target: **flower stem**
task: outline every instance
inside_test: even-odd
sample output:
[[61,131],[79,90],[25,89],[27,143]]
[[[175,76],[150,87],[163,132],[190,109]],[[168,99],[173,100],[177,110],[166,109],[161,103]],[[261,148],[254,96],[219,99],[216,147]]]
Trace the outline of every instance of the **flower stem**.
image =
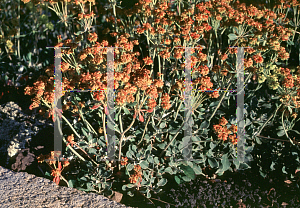
[[145,127],[143,133],[142,137],[139,143],[138,142],[138,147],[143,140],[146,129],[147,131],[147,126],[149,122],[150,118],[150,116],[149,116]]
[[220,106],[222,102],[222,101],[224,98],[227,92],[226,92],[229,88],[231,86],[232,82],[233,81],[232,76],[231,76],[229,85],[227,87],[220,100],[218,104],[213,113],[209,119],[208,122],[210,122],[213,117]]
[[285,126],[283,118],[284,114],[286,110],[287,109],[285,109],[282,114],[281,118],[282,120],[282,124],[285,134],[289,140],[290,140],[291,144],[295,146],[294,142],[292,141],[287,132]]
[[273,116],[274,116],[274,119],[277,112],[282,105],[282,102],[277,108],[275,111],[268,119],[263,125],[257,133],[255,133],[253,137],[257,136],[255,135],[260,135],[260,133],[268,122],[270,121]]

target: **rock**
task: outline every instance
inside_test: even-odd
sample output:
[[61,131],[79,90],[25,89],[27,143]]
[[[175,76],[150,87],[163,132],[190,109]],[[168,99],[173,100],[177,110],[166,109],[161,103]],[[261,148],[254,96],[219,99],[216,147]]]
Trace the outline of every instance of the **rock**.
[[46,127],[53,126],[53,122],[44,118],[38,114],[34,110],[31,115],[29,115],[23,112],[20,106],[14,102],[10,101],[0,106],[0,130],[1,128],[0,137],[0,154],[1,158],[5,158],[7,160],[1,160],[0,163],[1,166],[7,167],[9,160],[13,157],[17,155],[18,151],[26,148],[26,143],[29,143],[32,137],[38,133],[42,129]]
[[107,197],[117,202],[120,202],[122,200],[123,194],[116,191],[113,191],[113,195],[109,197]]

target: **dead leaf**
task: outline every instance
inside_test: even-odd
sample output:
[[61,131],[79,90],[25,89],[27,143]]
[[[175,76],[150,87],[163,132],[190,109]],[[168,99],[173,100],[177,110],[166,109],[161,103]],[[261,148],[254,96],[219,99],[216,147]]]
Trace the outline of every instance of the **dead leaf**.
[[289,180],[284,181],[285,183],[289,184],[293,183]]

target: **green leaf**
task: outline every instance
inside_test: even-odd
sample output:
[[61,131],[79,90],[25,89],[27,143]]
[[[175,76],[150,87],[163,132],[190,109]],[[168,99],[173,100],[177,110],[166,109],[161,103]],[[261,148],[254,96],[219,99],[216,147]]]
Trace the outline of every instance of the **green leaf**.
[[186,176],[182,176],[182,179],[187,182],[190,182],[191,180],[192,179]]
[[166,145],[165,141],[164,143],[158,144],[157,146],[162,149],[164,149]]
[[167,183],[167,179],[166,178],[162,178],[162,179],[158,181],[157,185],[159,186],[163,186]]
[[125,185],[123,185],[122,188],[123,191],[126,191],[127,186]]
[[181,181],[182,177],[182,176],[178,175],[180,176],[175,176],[174,178],[177,184],[181,184],[182,179]]
[[149,163],[153,163],[154,162],[153,157],[154,156],[149,156],[147,159]]
[[171,130],[169,133],[173,135],[175,135],[177,132],[176,128],[175,130]]
[[218,165],[217,161],[213,158],[208,158],[208,162],[211,167],[211,168],[215,168],[219,166]]
[[285,132],[286,131],[282,130],[278,132],[277,131],[277,135],[280,137],[286,134],[285,133]]
[[245,126],[247,126],[251,124],[251,122],[247,117],[246,120]]
[[82,177],[81,176],[80,181],[87,181],[87,178],[86,177]]
[[115,120],[118,121],[120,113],[120,110],[119,112],[115,114]]
[[223,168],[221,168],[219,169],[214,173],[220,176],[221,176],[225,173],[224,172]]
[[72,188],[76,188],[75,187],[76,180],[69,180],[68,182],[70,187]]
[[127,166],[127,170],[130,171],[134,168],[134,165],[130,163],[128,163]]
[[165,172],[172,174],[173,174],[172,168],[171,167],[167,167],[165,170]]
[[134,184],[127,184],[126,186],[129,188],[133,188],[134,186]]
[[160,127],[161,129],[165,128],[166,124],[166,122],[164,120],[162,123],[161,121]]
[[144,160],[144,161],[141,162],[140,165],[142,169],[147,169],[149,165],[149,163],[148,162]]
[[288,174],[285,169],[285,166],[282,167],[282,172],[286,174]]
[[150,190],[147,190],[147,196],[146,194],[147,198],[150,198],[151,197]]
[[270,168],[272,170],[275,170],[274,165],[275,167],[275,162],[272,161],[272,165],[271,163]]
[[258,144],[262,144],[261,139],[260,141],[259,137],[256,137],[256,141]]
[[127,105],[131,107],[135,106],[137,103],[135,100],[133,103],[128,103]]
[[210,107],[214,107],[218,105],[219,103],[219,101],[214,101],[216,102],[211,102],[209,106]]
[[136,145],[132,145],[131,149],[136,153],[137,152],[137,148]]
[[233,27],[233,31],[236,33],[240,33],[239,32],[237,27]]
[[159,165],[157,164],[159,164],[159,160],[158,157],[154,157],[154,160],[155,164]]
[[204,115],[199,113],[198,117],[199,119],[203,119],[205,118],[201,115]]
[[245,150],[247,154],[251,153],[253,150],[254,146],[248,146]]
[[233,160],[234,166],[235,164],[236,169],[240,169],[239,168],[240,163],[238,159],[234,157]]
[[127,108],[123,107],[123,109],[126,115],[130,114],[129,110]]
[[202,169],[196,164],[193,164],[193,169],[196,175],[198,175],[202,173]]
[[199,128],[202,129],[207,129],[209,126],[209,122],[205,120],[206,121],[202,122]]
[[263,178],[265,178],[267,174],[262,172],[263,171],[259,170],[260,174]]
[[201,108],[200,111],[201,112],[205,112],[205,108]]
[[93,148],[89,148],[88,151],[89,154],[96,154],[97,152],[97,150]]
[[212,150],[218,145],[216,144],[218,143],[210,142],[210,149]]
[[294,42],[288,39],[287,43],[289,44],[287,45],[294,45]]
[[93,143],[93,138],[91,134],[87,136],[88,141],[90,144]]
[[178,166],[183,170],[185,175],[189,177],[190,179],[194,180],[195,178],[195,173],[193,169],[189,166],[186,166],[182,164]]
[[88,182],[87,185],[87,191],[89,191],[93,190],[93,186],[91,182]]
[[[101,146],[105,146],[107,144],[104,142],[100,140],[102,139],[100,139],[96,142]],[[102,137],[103,137],[103,136],[102,135]]]
[[267,108],[271,108],[272,106],[272,104],[270,103],[266,103],[262,105],[262,107]]
[[191,139],[192,137],[192,141],[197,142],[197,141],[201,141],[200,137],[196,136],[192,136]]
[[47,170],[45,173],[45,176],[51,177],[51,175]]
[[27,55],[27,59],[30,64],[31,62],[32,53],[30,51]]
[[289,130],[292,131],[300,135],[300,133],[296,130]]
[[222,167],[224,173],[226,171],[230,168],[230,163],[228,159],[227,154],[226,154],[222,156],[222,160],[221,161],[223,168]]
[[83,133],[86,138],[88,137],[88,133],[87,135],[88,130],[84,127],[81,128],[81,129]]
[[135,196],[134,195],[131,191],[128,191],[127,194],[131,197]]
[[240,163],[239,170],[243,170],[251,168],[247,163]]
[[233,33],[232,33],[228,35],[230,41],[231,40],[235,40],[239,37]]

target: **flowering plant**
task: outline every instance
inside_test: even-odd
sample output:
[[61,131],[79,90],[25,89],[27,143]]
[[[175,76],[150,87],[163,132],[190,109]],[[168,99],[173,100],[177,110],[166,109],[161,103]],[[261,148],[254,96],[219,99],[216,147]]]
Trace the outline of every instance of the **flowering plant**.
[[[119,177],[118,182],[123,184],[122,189],[132,196],[134,189],[151,197],[150,190],[157,194],[167,182],[167,177],[173,175],[177,183],[193,180],[196,175],[204,174],[201,169],[209,165],[219,176],[228,170],[250,168],[249,163],[253,159],[250,153],[254,147],[261,140],[257,137],[271,118],[275,119],[279,109],[283,111],[282,116],[294,115],[294,120],[288,124],[288,129],[282,118],[283,133],[289,138],[288,132],[292,130],[299,107],[299,68],[293,71],[279,66],[278,59],[287,60],[290,56],[281,42],[289,42],[295,32],[287,26],[288,20],[285,15],[288,3],[284,2],[276,8],[276,12],[266,9],[261,10],[253,6],[247,7],[238,1],[227,0],[202,2],[196,0],[190,8],[185,4],[178,4],[175,10],[165,1],[139,1],[133,9],[128,11],[118,10],[117,1],[110,1],[113,15],[105,16],[108,27],[102,31],[103,36],[98,36],[91,26],[95,18],[95,13],[91,11],[96,1],[75,1],[60,2],[63,8],[71,3],[81,11],[75,19],[67,15],[67,9],[59,17],[68,26],[68,21],[77,20],[82,29],[75,33],[72,39],[63,40],[59,35],[57,47],[70,47],[62,50],[62,89],[71,91],[77,89],[91,89],[89,93],[61,91],[64,101],[62,117],[73,132],[72,139],[68,133],[63,140],[68,144],[66,153],[86,163],[86,171],[78,175],[77,181],[82,190],[100,192],[104,190],[111,196],[112,178]],[[246,92],[245,100],[261,94],[259,90],[262,86],[278,97],[272,100],[273,106],[265,108],[269,111],[276,107],[275,111],[267,120],[263,119],[255,124],[247,118],[251,117],[253,121],[261,114],[255,113],[257,107],[254,103],[247,104],[245,160],[241,161],[234,155],[238,142],[236,138],[237,126],[234,117],[236,99],[228,94],[229,88],[235,86],[235,62],[237,58],[237,49],[229,46],[246,47],[244,65],[247,76],[245,83],[258,80],[258,85]],[[36,96],[30,108],[37,108],[42,104],[49,108],[45,114],[49,118],[54,112],[54,65],[45,70],[47,76],[42,76],[34,83],[34,87],[27,87],[24,93]],[[105,119],[111,117],[108,111],[110,108],[107,95],[98,89],[107,89],[112,83],[116,92],[115,104],[116,114],[114,118],[119,125],[107,126],[119,134],[113,148],[119,151],[114,157],[115,161],[108,161],[105,155],[107,142]],[[185,66],[190,66],[192,73],[192,111],[185,119],[184,96],[187,91],[184,70]],[[182,150],[186,151],[189,144],[193,160],[189,161],[181,161],[184,157]],[[114,63],[108,63],[108,46],[114,45]],[[107,68],[113,64],[114,69],[114,80],[109,84]],[[72,126],[66,117],[71,111],[76,116]],[[84,35],[88,41],[84,48],[79,49],[79,44]],[[183,62],[183,53],[190,47],[191,56]],[[58,13],[59,2],[49,1],[53,9]],[[219,120],[219,124],[212,126],[216,134],[209,131],[210,124]],[[184,132],[188,126],[192,129],[191,135],[185,137]],[[222,94],[212,89],[226,89]],[[73,148],[73,144],[80,147],[80,153]],[[85,136],[79,136],[80,131]],[[124,131],[123,126],[128,126]],[[294,140],[294,145],[299,144]],[[125,182],[121,181],[122,176]]]
[[[65,167],[66,167],[71,163],[67,160],[62,161],[64,162],[58,161],[58,166],[56,169],[56,164],[57,160],[55,157],[55,151],[51,151],[51,153],[47,155],[41,155],[37,157],[38,162],[41,163],[45,161],[52,169],[51,175],[54,177],[53,180],[58,186],[61,178],[62,179],[68,184],[68,182],[61,174],[61,173]],[[53,169],[51,166],[52,164],[54,167]],[[63,163],[63,168],[62,166]]]

